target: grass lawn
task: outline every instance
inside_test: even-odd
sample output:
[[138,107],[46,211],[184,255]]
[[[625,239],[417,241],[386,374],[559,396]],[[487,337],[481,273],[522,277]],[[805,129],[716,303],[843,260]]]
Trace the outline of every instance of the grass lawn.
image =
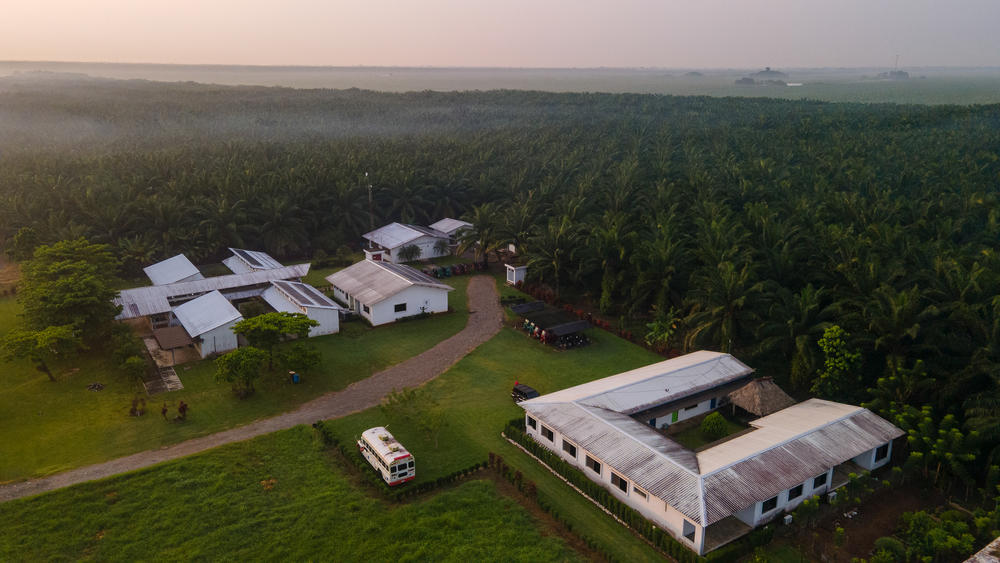
[[[515,380],[530,384],[542,394],[651,363],[663,358],[600,330],[590,330],[591,346],[567,351],[558,351],[539,343],[512,329],[506,328],[491,340],[477,349],[442,376],[422,387],[411,404],[404,404],[389,412],[377,407],[327,424],[342,440],[354,440],[365,428],[387,424],[390,430],[414,455],[417,461],[417,481],[431,480],[485,459],[490,451],[502,454],[508,463],[522,471],[527,479],[535,481],[541,493],[558,512],[572,521],[574,530],[598,542],[616,554],[618,559],[630,561],[663,560],[657,553],[502,438],[500,433],[507,420],[523,416],[523,411],[511,402],[510,389]],[[439,429],[421,428],[421,420],[442,420]]]
[[429,560],[442,561],[511,560],[554,561],[581,560],[579,555],[513,500],[499,494],[493,480],[473,480],[409,503],[394,506],[371,497],[352,483],[335,458],[318,447],[312,429],[301,426],[136,472],[0,505],[0,560],[190,560],[360,561]]
[[[142,387],[115,373],[104,357],[91,352],[55,368],[59,381],[53,383],[26,362],[0,363],[0,425],[8,439],[0,440],[0,482],[41,476],[183,441],[291,410],[303,403],[326,392],[336,390],[426,350],[462,329],[468,317],[466,298],[467,276],[448,280],[455,290],[448,295],[453,312],[417,321],[372,328],[360,322],[345,323],[340,334],[309,339],[323,354],[323,365],[313,374],[306,374],[301,385],[289,385],[281,374],[266,375],[257,385],[258,392],[246,401],[234,398],[227,385],[214,382],[212,361],[204,361],[177,368],[185,389],[147,398],[149,413],[136,419],[127,415],[134,397],[147,397]],[[16,324],[19,309],[13,298],[0,299],[0,336]],[[162,402],[168,403],[173,414],[180,399],[191,405],[187,423],[165,422],[158,413]],[[87,384],[99,382],[107,386],[100,392],[87,391]]]
[[[699,422],[680,432],[670,435],[670,438],[678,442],[682,445],[692,450],[696,450],[714,441],[715,440],[708,440],[702,435]],[[724,417],[727,427],[726,437],[747,429],[747,426],[738,423],[731,420],[727,417]]]

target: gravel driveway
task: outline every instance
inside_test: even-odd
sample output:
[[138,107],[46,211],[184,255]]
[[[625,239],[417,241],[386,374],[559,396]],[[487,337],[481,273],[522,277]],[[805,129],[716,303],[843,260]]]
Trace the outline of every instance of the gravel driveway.
[[445,371],[478,346],[496,334],[502,326],[503,315],[493,277],[480,275],[470,279],[467,291],[470,316],[466,326],[458,333],[425,352],[352,384],[341,391],[328,393],[304,404],[294,411],[221,432],[189,440],[157,450],[151,450],[42,478],[0,486],[0,502],[37,494],[47,491],[150,466],[161,462],[186,456],[228,443],[246,440],[261,435],[303,424],[310,424],[318,420],[342,417],[378,405],[383,397],[394,390],[422,385]]

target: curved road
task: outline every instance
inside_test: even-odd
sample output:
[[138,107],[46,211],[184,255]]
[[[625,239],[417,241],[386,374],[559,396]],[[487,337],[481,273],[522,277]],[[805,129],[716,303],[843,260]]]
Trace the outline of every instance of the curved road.
[[494,336],[501,329],[503,316],[493,277],[480,275],[470,279],[467,292],[470,316],[465,327],[458,333],[420,354],[348,386],[345,390],[328,393],[304,404],[294,411],[221,432],[189,440],[157,450],[151,450],[41,478],[0,486],[0,502],[28,496],[153,465],[161,462],[186,456],[225,444],[244,440],[301,424],[310,424],[318,420],[342,417],[378,405],[384,396],[395,390],[419,386],[437,377],[474,349]]

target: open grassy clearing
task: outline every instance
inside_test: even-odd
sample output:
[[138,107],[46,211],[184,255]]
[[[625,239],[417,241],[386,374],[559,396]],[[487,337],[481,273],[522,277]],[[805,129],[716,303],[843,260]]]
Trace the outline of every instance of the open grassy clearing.
[[[0,440],[0,482],[41,476],[183,441],[287,411],[326,392],[341,389],[351,383],[422,352],[462,329],[468,318],[466,298],[467,276],[448,280],[455,290],[448,295],[453,312],[414,322],[399,323],[373,329],[360,322],[345,323],[340,334],[309,339],[323,353],[323,363],[314,374],[307,374],[300,385],[289,385],[280,369],[258,381],[257,394],[243,401],[233,397],[228,386],[214,382],[214,365],[208,360],[177,368],[185,389],[148,398],[147,415],[136,418],[127,415],[134,397],[147,397],[141,386],[114,372],[107,360],[94,352],[57,365],[58,382],[52,383],[27,362],[0,363],[0,425],[8,436],[16,436],[17,440]],[[0,336],[17,323],[18,307],[14,299],[0,299]],[[166,401],[172,417],[180,399],[191,406],[186,423],[166,422],[159,416],[160,407]],[[107,386],[100,392],[87,391],[87,384],[99,382]]]
[[[474,351],[445,374],[421,388],[411,403],[399,405],[390,412],[377,408],[329,422],[328,427],[344,441],[352,441],[367,427],[387,424],[390,430],[418,459],[418,482],[432,480],[486,458],[490,451],[498,453],[510,464],[524,473],[525,478],[536,482],[541,495],[563,516],[571,521],[575,531],[600,543],[622,560],[635,561],[662,559],[657,553],[502,438],[500,433],[506,421],[523,415],[523,410],[514,405],[509,394],[515,380],[527,383],[545,393],[655,362],[662,358],[601,330],[591,330],[588,335],[594,343],[590,346],[563,352],[546,347],[514,330],[506,328],[491,340]],[[421,427],[421,421],[441,419],[441,425],[436,431]]]
[[154,559],[247,560],[251,559],[352,561],[427,560],[455,561],[496,560],[567,561],[581,558],[513,500],[500,495],[491,480],[474,480],[410,503],[395,506],[376,499],[354,485],[334,458],[318,446],[312,429],[301,426],[129,474],[0,505],[0,560],[61,560],[65,559],[132,560]]
[[[682,445],[689,449],[696,450],[714,441],[706,439],[701,430],[700,423],[705,417],[701,417],[698,422],[675,434],[670,435],[670,438],[678,442]],[[747,426],[738,423],[726,417],[724,419],[726,423],[726,437],[736,433],[747,429]]]

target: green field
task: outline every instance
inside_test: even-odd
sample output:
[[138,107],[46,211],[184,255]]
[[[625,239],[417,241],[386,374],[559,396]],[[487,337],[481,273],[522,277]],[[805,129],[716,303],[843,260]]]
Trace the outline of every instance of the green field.
[[499,494],[492,480],[475,480],[407,504],[393,505],[377,500],[355,485],[334,458],[318,447],[312,429],[301,426],[137,472],[52,493],[0,505],[0,561],[91,560],[199,560],[438,561],[513,560],[550,561],[580,560],[580,556],[514,501]]
[[[301,385],[289,385],[281,373],[267,375],[257,384],[257,393],[244,401],[233,397],[228,386],[214,382],[212,361],[204,361],[177,368],[185,389],[148,398],[140,385],[115,373],[106,360],[94,352],[57,366],[58,381],[53,383],[26,362],[0,363],[0,425],[7,436],[18,436],[18,440],[0,440],[0,483],[42,476],[202,436],[287,411],[326,392],[338,390],[377,371],[425,351],[463,328],[468,317],[465,291],[469,278],[459,277],[448,280],[455,290],[448,295],[452,312],[415,322],[400,323],[373,329],[359,321],[344,323],[341,333],[309,340],[323,353],[323,362],[316,374],[306,375]],[[18,304],[10,298],[0,300],[0,336],[17,323]],[[173,414],[180,399],[191,405],[186,423],[165,422],[158,412],[165,401]],[[147,398],[148,413],[140,418],[128,416],[133,398]],[[106,387],[100,392],[87,391],[87,384],[101,382]]]

